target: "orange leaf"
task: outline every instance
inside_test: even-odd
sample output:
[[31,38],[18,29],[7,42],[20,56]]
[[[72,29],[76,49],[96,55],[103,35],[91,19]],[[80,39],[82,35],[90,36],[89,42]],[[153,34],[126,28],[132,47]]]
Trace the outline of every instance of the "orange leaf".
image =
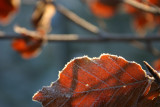
[[153,79],[150,78],[141,67],[141,66],[134,62],[129,62],[124,59],[124,58],[108,54],[103,54],[98,58],[89,58],[86,56],[74,59],[66,65],[64,69],[59,73],[59,79],[53,83],[52,82],[51,86],[45,87],[40,91],[39,91],[33,96],[33,100],[35,100],[41,102],[44,107],[58,107],[62,106],[67,107],[92,107],[90,106],[99,107],[103,106],[108,107],[116,107],[123,106],[127,107],[136,106],[142,107],[142,105],[138,102],[145,96],[147,96],[150,90]]
[[94,15],[96,15],[98,17],[104,18],[108,18],[114,15],[118,6],[118,4],[121,2],[118,0],[111,0],[113,1],[109,0],[104,0],[106,1],[102,0],[94,0],[88,3],[88,4],[90,8]]
[[8,23],[11,18],[12,17],[14,13],[16,13],[19,8],[20,2],[20,0],[1,0],[0,3],[0,21],[3,25],[4,24]]
[[[140,34],[144,35],[149,30],[153,30],[151,29],[155,28],[156,24],[160,22],[157,21],[159,21],[157,17],[158,16],[152,15],[154,14],[146,13],[142,12],[142,10],[136,8],[128,4],[126,4],[125,7],[127,12],[133,16],[133,26],[137,33],[138,32]],[[142,0],[135,0],[137,1],[147,5],[150,5],[148,4]]]
[[40,34],[40,32],[31,32],[23,28],[19,28],[18,26],[18,29],[17,27],[18,31],[21,35],[25,37],[26,38],[18,39],[14,39],[12,43],[12,48],[16,51],[20,53],[23,58],[28,59],[38,56],[38,55],[40,52],[41,48],[44,44],[43,34]]
[[153,5],[153,4],[159,6],[160,6],[160,1],[158,0],[148,0],[149,3]]
[[147,24],[147,20],[144,14],[142,15],[136,15],[138,16],[134,18],[134,24],[136,29],[143,29]]
[[150,30],[153,29],[156,25],[155,20],[155,16],[149,13],[141,14],[143,13],[139,13],[135,14],[135,15],[133,19],[133,25],[137,32],[141,34],[144,34],[148,31],[146,30]]

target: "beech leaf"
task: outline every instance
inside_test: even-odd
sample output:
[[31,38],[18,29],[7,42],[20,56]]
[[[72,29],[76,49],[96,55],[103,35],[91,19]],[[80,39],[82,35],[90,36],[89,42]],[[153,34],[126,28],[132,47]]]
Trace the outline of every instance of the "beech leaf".
[[11,20],[13,16],[18,10],[20,5],[20,1],[22,0],[1,0],[0,3],[0,20],[1,24],[3,24],[4,25],[9,23],[10,22],[10,18]]
[[132,106],[138,107],[142,107],[144,104],[147,107],[151,107],[151,105],[154,107],[158,107],[159,97],[160,91],[157,84],[155,83],[153,78],[149,77],[139,64],[125,60],[124,58],[113,55],[107,54],[103,54],[98,58],[90,58],[86,56],[77,58],[71,60],[59,74],[58,80],[52,83],[51,86],[47,86],[43,87],[43,89],[39,91],[33,96],[33,100],[36,101],[41,102],[44,107],[101,107],[134,107]]
[[44,39],[46,35],[42,32],[35,32],[27,30],[27,29],[16,26],[15,29],[15,31],[25,38],[21,38],[15,39],[12,41],[12,48],[19,53],[20,53],[23,58],[26,59],[34,58],[34,57],[38,56],[41,51],[42,46],[45,44],[46,40]]
[[119,4],[122,2],[118,0],[86,0],[88,5],[95,16],[102,18],[108,18],[114,16]]

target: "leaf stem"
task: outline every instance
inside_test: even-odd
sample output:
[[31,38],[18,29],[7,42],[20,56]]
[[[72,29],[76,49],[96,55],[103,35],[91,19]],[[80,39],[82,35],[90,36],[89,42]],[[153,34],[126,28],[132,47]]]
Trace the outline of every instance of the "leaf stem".
[[148,70],[155,79],[155,80],[160,86],[160,76],[157,71],[152,68],[146,61],[143,61],[146,66]]

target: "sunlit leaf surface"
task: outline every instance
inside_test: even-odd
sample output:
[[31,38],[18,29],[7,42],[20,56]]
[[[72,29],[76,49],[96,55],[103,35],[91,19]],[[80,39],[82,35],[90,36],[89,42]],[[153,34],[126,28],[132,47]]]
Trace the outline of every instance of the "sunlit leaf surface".
[[66,65],[64,69],[59,73],[59,79],[53,83],[48,87],[42,87],[44,88],[33,96],[33,100],[41,102],[44,107],[68,107],[73,106],[84,107],[103,107],[101,106],[110,107],[119,107],[121,104],[121,107],[128,107],[137,106],[141,107],[141,106],[146,104],[146,106],[150,104],[156,107],[156,103],[153,103],[152,100],[158,98],[159,94],[157,87],[157,85],[154,85],[154,89],[150,90],[153,79],[150,78],[141,67],[141,66],[134,62],[127,62],[124,58],[108,54],[103,54],[98,58],[89,58],[86,56],[74,59]]

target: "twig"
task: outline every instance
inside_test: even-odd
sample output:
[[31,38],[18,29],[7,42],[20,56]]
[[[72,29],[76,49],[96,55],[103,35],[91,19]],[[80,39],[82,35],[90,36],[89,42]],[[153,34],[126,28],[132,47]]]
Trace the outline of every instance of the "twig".
[[[81,38],[80,39],[81,35],[72,35],[72,37],[70,37],[66,35],[65,35],[66,38],[64,38],[64,37],[62,34],[61,36],[59,35],[55,36],[57,35],[50,35],[50,38],[47,38],[49,42],[50,41],[58,41],[63,42],[61,41],[70,42],[105,42],[110,41],[114,42],[112,41],[119,42],[127,42],[136,41],[134,40],[143,42],[152,41],[160,41],[160,37],[148,37],[144,38],[138,37],[115,37],[109,36],[111,37],[105,37],[101,38],[97,37],[93,38],[94,37],[90,38],[92,37],[88,38],[90,37],[86,38]],[[68,40],[66,39],[67,38],[70,38]],[[88,36],[87,34],[86,36]]]
[[[152,42],[156,41],[160,41],[160,37],[159,36],[149,37],[144,38],[140,37],[115,37],[111,35],[109,36],[111,37],[87,37],[90,35],[86,35],[86,38],[81,38],[82,35],[78,34],[80,35],[76,34],[51,34],[47,35],[45,39],[49,41],[50,42],[110,42],[108,41],[113,42],[127,42],[136,41],[134,40],[144,42],[152,41]],[[6,40],[18,38],[27,38],[22,36],[16,35],[0,35],[0,40]]]
[[83,28],[95,34],[100,34],[100,32],[99,28],[94,25],[90,23],[84,19],[80,17],[68,9],[63,6],[59,4],[56,4],[56,8],[58,11],[69,19]]
[[143,61],[146,66],[148,70],[155,79],[155,80],[160,86],[160,76],[157,71],[152,68],[146,61]]
[[158,15],[160,15],[160,8],[156,7],[149,6],[145,4],[139,2],[135,0],[122,0],[123,2],[135,7],[136,8],[137,8],[144,11]]

